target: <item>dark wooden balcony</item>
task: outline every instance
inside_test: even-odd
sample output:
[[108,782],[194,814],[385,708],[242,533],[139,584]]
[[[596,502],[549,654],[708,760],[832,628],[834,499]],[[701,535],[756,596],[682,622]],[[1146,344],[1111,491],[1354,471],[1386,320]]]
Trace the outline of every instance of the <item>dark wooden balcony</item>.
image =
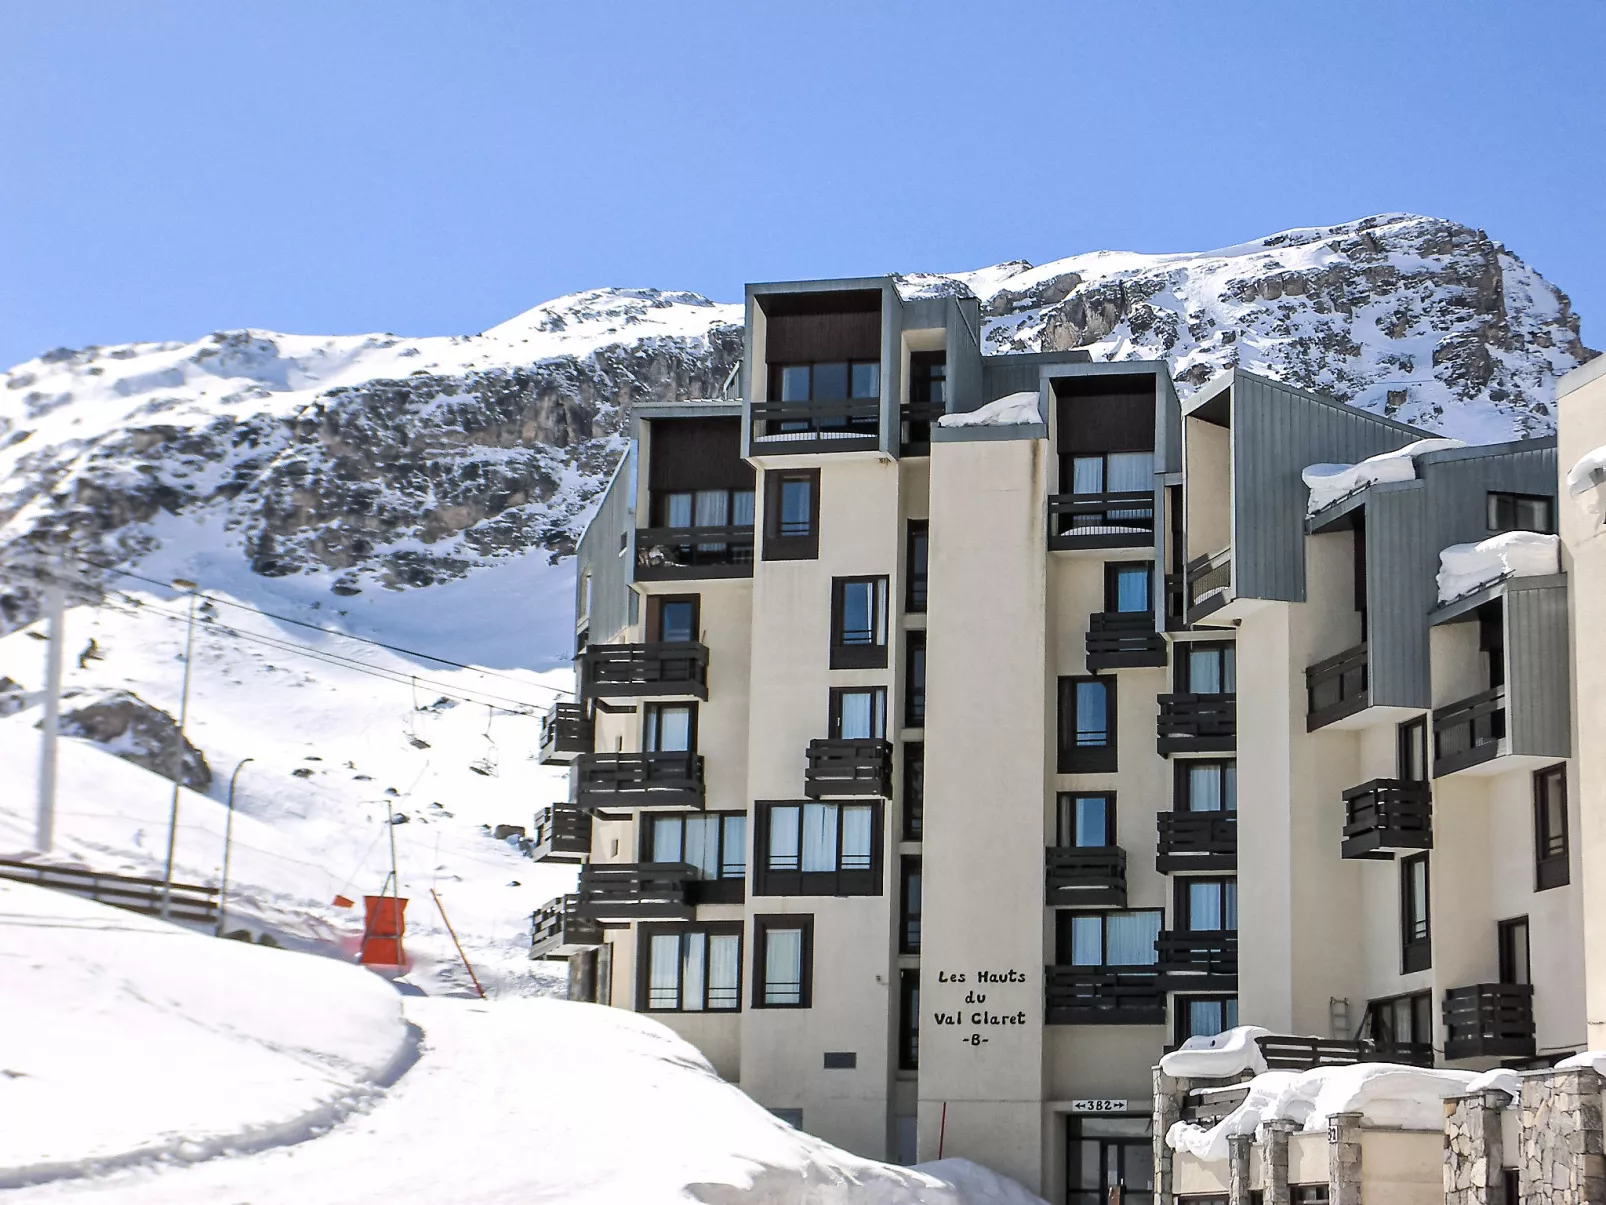
[[568,863],[581,863],[591,853],[592,817],[589,812],[562,803],[539,810],[535,816],[529,856],[537,862]]
[[581,703],[556,703],[543,717],[537,761],[542,764],[570,764],[578,754],[592,751],[594,740],[594,722],[587,717],[585,708]]
[[591,753],[578,756],[570,774],[573,806],[588,810],[633,808],[674,810],[703,809],[705,800],[704,763],[702,755],[686,752],[646,752],[642,753]]
[[1086,639],[1086,663],[1090,673],[1113,668],[1164,667],[1168,663],[1166,639],[1156,631],[1151,613],[1106,612],[1091,614]]
[[709,526],[680,528],[647,528],[636,531],[636,579],[640,581],[751,577],[754,556],[754,530],[752,526]]
[[1238,959],[1237,935],[1236,930],[1162,930],[1156,940],[1159,969],[1165,991],[1236,991]]
[[580,658],[581,697],[625,697],[690,696],[707,699],[708,648],[699,642],[589,645]]
[[1447,989],[1442,1007],[1446,1033],[1444,1054],[1447,1060],[1487,1057],[1502,1058],[1533,1058],[1536,1052],[1532,984],[1485,984]]
[[1504,687],[1498,687],[1434,710],[1432,717],[1434,748],[1433,777],[1440,777],[1481,764],[1499,755],[1506,732],[1506,696]]
[[812,799],[834,796],[872,796],[891,798],[892,745],[884,740],[836,739],[816,739],[809,742],[804,780],[804,794]]
[[880,403],[878,398],[792,402],[753,402],[750,406],[753,454],[796,452],[875,451],[880,445]]
[[1392,859],[1397,850],[1423,850],[1432,848],[1432,797],[1429,783],[1393,779],[1375,779],[1342,793],[1347,812],[1340,857],[1347,859]]
[[1127,853],[1120,846],[1082,847],[1050,847],[1045,849],[1046,883],[1046,899],[1049,905],[1125,908],[1127,899]]
[[1166,1017],[1166,999],[1157,971],[1151,968],[1110,966],[1047,966],[1045,976],[1045,1021],[1049,1024],[1164,1025]]
[[946,412],[946,404],[938,402],[911,402],[901,407],[901,454],[905,456],[930,455],[931,429]]
[[1048,547],[1053,550],[1126,547],[1151,547],[1154,542],[1154,495],[1149,490],[1095,494],[1055,494],[1048,498]]
[[576,915],[606,927],[624,926],[633,921],[690,921],[696,916],[690,893],[698,878],[698,868],[688,863],[616,863],[586,865],[580,871]]
[[1161,811],[1156,814],[1157,840],[1156,869],[1161,874],[1191,871],[1234,871],[1237,865],[1237,819],[1235,811]]
[[1255,1039],[1269,1070],[1304,1071],[1327,1066],[1350,1065],[1367,1060],[1371,1043],[1356,1039],[1333,1039],[1302,1036],[1262,1035]]
[[1197,558],[1188,564],[1185,571],[1186,622],[1191,625],[1223,606],[1232,599],[1232,550],[1230,546],[1213,554]]
[[1363,643],[1306,668],[1307,702],[1307,731],[1313,731],[1359,712],[1369,706],[1367,645]]
[[550,959],[565,958],[603,943],[602,928],[594,921],[582,918],[577,913],[579,897],[576,893],[553,899],[532,914],[530,959]]
[[1392,1042],[1375,1044],[1366,1052],[1365,1061],[1394,1063],[1412,1066],[1430,1068],[1435,1065],[1436,1052],[1431,1043]]
[[1157,750],[1162,756],[1192,752],[1232,752],[1236,746],[1236,696],[1232,693],[1210,694],[1173,693],[1158,695]]

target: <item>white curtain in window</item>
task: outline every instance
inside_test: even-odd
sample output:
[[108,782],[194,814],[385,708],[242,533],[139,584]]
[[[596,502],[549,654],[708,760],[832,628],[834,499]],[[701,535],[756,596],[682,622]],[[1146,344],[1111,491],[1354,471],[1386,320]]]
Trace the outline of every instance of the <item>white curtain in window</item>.
[[1110,453],[1107,458],[1108,492],[1148,492],[1153,490],[1153,452]]
[[1190,692],[1197,694],[1223,693],[1222,659],[1219,650],[1211,649],[1203,650],[1190,650],[1189,657],[1188,683]]
[[1236,880],[1229,880],[1224,884],[1223,893],[1224,929],[1235,932],[1237,928]]
[[1129,912],[1108,915],[1106,925],[1107,963],[1114,965],[1151,965],[1157,962],[1155,942],[1160,930],[1162,914],[1157,911]]
[[720,818],[716,816],[685,817],[684,861],[697,867],[702,878],[714,879],[719,877],[718,835]]
[[1223,769],[1225,810],[1236,811],[1236,769],[1235,762],[1227,762]]
[[735,934],[718,934],[708,937],[707,1006],[710,1010],[735,1009],[739,1007],[739,937]]
[[661,706],[656,707],[654,714],[649,717],[647,740],[648,751],[689,751],[690,745],[691,709],[685,706]]
[[1071,919],[1072,935],[1071,961],[1073,965],[1084,966],[1102,965],[1103,960],[1101,919],[1097,916],[1073,915]]
[[746,815],[732,815],[723,817],[723,844],[721,854],[721,877],[741,878],[746,874],[746,839],[747,819]]
[[881,735],[877,721],[877,692],[872,690],[844,691],[839,697],[841,714],[840,729],[841,738],[850,740],[879,739]]
[[724,490],[699,490],[695,497],[695,525],[700,527],[705,526],[726,526],[729,520],[729,493]]
[[768,869],[780,871],[796,871],[799,867],[800,808],[796,806],[776,806],[769,813]]
[[841,807],[842,842],[841,847],[841,870],[866,870],[871,868],[873,826],[872,822],[873,808],[866,805],[851,805]]
[[1099,456],[1091,457],[1074,457],[1072,464],[1072,484],[1071,493],[1076,494],[1103,494],[1104,490],[1104,458]]
[[1187,1002],[1188,1013],[1187,1026],[1188,1035],[1203,1037],[1214,1036],[1224,1031],[1222,1002],[1218,1000],[1192,1000]]
[[1223,690],[1228,693],[1236,692],[1235,655],[1235,645],[1227,645],[1222,652],[1222,658],[1223,670],[1222,674],[1223,684]]
[[805,872],[828,872],[837,870],[836,857],[837,811],[836,805],[804,804],[803,809],[801,869]]
[[701,1011],[703,1007],[705,980],[706,935],[700,932],[692,932],[684,935],[684,944],[682,974],[682,1008],[686,1011]]
[[686,493],[675,493],[668,496],[666,519],[667,526],[673,528],[683,528],[692,526],[693,506],[692,494]]
[[653,818],[652,845],[652,861],[666,863],[682,861],[682,821],[680,817],[671,817],[661,816]]
[[733,526],[744,527],[753,526],[755,521],[755,496],[753,490],[735,491],[732,496],[732,513],[730,522]]
[[1220,770],[1215,764],[1206,763],[1188,766],[1188,808],[1194,812],[1211,812],[1223,810]]
[[802,931],[798,929],[768,929],[766,933],[764,1001],[771,1005],[801,1005],[802,961]]
[[649,955],[649,994],[648,1005],[650,1009],[676,1009],[679,1005],[679,978],[680,936],[675,934],[654,934],[651,939]]
[[1188,885],[1188,928],[1194,931],[1218,931],[1223,929],[1223,905],[1221,885],[1213,882],[1193,882]]

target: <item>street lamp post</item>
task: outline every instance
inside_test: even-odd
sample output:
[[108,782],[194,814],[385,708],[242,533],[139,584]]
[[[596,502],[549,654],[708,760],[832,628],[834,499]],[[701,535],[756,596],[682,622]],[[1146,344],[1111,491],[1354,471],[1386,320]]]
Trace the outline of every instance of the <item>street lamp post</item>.
[[192,655],[197,592],[199,588],[195,582],[184,579],[173,579],[172,586],[189,591],[189,606],[180,712],[174,758],[170,820],[160,914],[164,920],[169,918],[181,787],[183,775],[185,733]]
[[254,760],[252,757],[245,757],[236,765],[229,783],[225,839],[219,897],[218,916],[216,936],[223,937],[225,929],[226,896],[228,881],[234,807],[235,786],[240,772],[244,765]]

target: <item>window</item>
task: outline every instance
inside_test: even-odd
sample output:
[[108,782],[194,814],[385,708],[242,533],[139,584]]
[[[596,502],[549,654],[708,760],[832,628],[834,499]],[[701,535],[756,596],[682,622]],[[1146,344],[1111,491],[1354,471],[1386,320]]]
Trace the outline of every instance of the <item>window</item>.
[[1152,966],[1158,962],[1155,941],[1162,927],[1163,912],[1157,910],[1094,914],[1060,911],[1056,913],[1056,962],[1060,965],[1085,966]]
[[887,577],[834,578],[832,582],[832,609],[830,669],[867,668],[885,668],[887,660]]
[[643,721],[643,751],[648,752],[687,752],[696,750],[697,706],[693,703],[649,703],[644,706]]
[[764,475],[765,491],[765,521],[764,558],[768,560],[818,559],[820,474],[818,469],[803,470],[766,471]]
[[880,803],[775,802],[758,804],[757,850],[761,850],[754,886],[754,895],[879,895],[881,891],[882,841]]
[[919,954],[921,943],[921,892],[922,888],[921,859],[916,856],[906,856],[901,859],[900,914],[900,953]]
[[1428,854],[1424,853],[1403,860],[1401,864],[1401,889],[1402,974],[1425,970],[1431,967],[1429,877]]
[[903,816],[903,839],[909,841],[921,841],[923,829],[923,742],[906,742],[903,747],[903,776],[902,780]]
[[696,815],[663,814],[643,816],[641,861],[649,863],[689,863],[697,868],[700,880],[696,886],[697,903],[742,902],[741,890],[746,876],[747,815],[739,812],[715,813]]
[[1290,1185],[1290,1198],[1292,1205],[1326,1205],[1329,1201],[1329,1186],[1325,1184]]
[[1115,679],[1107,677],[1059,678],[1059,714],[1058,773],[1112,772],[1117,768],[1115,736]]
[[1391,1052],[1431,1061],[1434,1036],[1433,1025],[1432,992],[1421,992],[1368,1002],[1364,1030],[1381,1052]]
[[907,582],[905,608],[907,612],[922,613],[927,609],[928,563],[929,540],[928,535],[928,522],[924,520],[911,520],[908,525],[907,542]]
[[1113,563],[1105,566],[1105,611],[1126,614],[1148,613],[1152,610],[1151,591],[1153,568],[1151,563]]
[[1504,532],[1516,530],[1544,533],[1554,533],[1551,497],[1491,491],[1487,496],[1487,527],[1490,532]]
[[821,401],[836,401],[852,399],[878,399],[880,395],[880,362],[871,360],[821,362],[805,364],[771,365],[772,382],[778,382],[779,390],[772,390],[782,402]]
[[1175,810],[1183,812],[1236,812],[1236,760],[1188,760],[1177,761],[1174,768],[1176,787]]
[[904,413],[902,442],[905,454],[925,454],[929,451],[931,422],[944,411],[946,388],[946,352],[913,352],[910,358],[909,409]]
[[926,635],[924,631],[909,631],[906,636],[907,646],[905,708],[905,726],[918,728],[924,726],[926,671]]
[[899,1070],[918,1070],[919,1027],[919,970],[912,968],[906,968],[899,971],[899,1009],[898,1062]]
[[1152,1205],[1154,1193],[1152,1118],[1131,1116],[1074,1116],[1067,1118],[1066,1205],[1106,1205],[1114,1199],[1125,1205]]
[[1499,979],[1502,984],[1527,985],[1532,983],[1528,917],[1524,916],[1499,923],[1497,930],[1499,969]]
[[813,919],[812,915],[760,915],[753,918],[756,950],[756,958],[753,1008],[807,1008],[811,1006],[812,984],[812,941]]
[[698,595],[671,596],[655,595],[648,599],[647,626],[647,643],[695,642],[700,637],[700,600]]
[[1106,847],[1115,845],[1115,795],[1109,792],[1091,793],[1062,792],[1057,795],[1056,844],[1062,848]]
[[1184,644],[1184,655],[1177,659],[1177,688],[1180,693],[1203,694],[1230,694],[1236,691],[1235,658],[1235,646],[1230,643],[1201,643]]
[[639,1011],[727,1011],[740,1009],[741,926],[739,922],[690,926],[641,925],[641,939],[647,955],[637,997]]
[[832,739],[851,740],[885,740],[885,687],[865,687],[861,688],[832,688],[829,697],[829,734]]
[[1179,928],[1192,932],[1234,932],[1238,928],[1236,878],[1189,878],[1177,880],[1176,895]]
[[1429,778],[1428,733],[1426,716],[1400,724],[1397,731],[1397,771],[1399,779],[1410,782],[1426,782]]
[[1236,995],[1198,996],[1180,996],[1176,996],[1175,1022],[1175,1042],[1179,1046],[1190,1037],[1213,1037],[1238,1025],[1238,1001]]
[[660,527],[674,529],[714,527],[751,527],[754,522],[754,492],[749,489],[710,489],[691,491],[655,492],[656,524]]
[[1533,778],[1534,808],[1535,890],[1540,891],[1567,885],[1570,881],[1566,775],[1565,765],[1559,765],[1537,772]]
[[[1126,452],[1079,454],[1070,457],[1070,493],[1077,495],[1101,495],[1107,493],[1152,493],[1154,486],[1153,451],[1130,451]],[[1109,513],[1112,520],[1119,514],[1129,518],[1142,517],[1145,521],[1142,526],[1152,526],[1152,505],[1140,509]]]

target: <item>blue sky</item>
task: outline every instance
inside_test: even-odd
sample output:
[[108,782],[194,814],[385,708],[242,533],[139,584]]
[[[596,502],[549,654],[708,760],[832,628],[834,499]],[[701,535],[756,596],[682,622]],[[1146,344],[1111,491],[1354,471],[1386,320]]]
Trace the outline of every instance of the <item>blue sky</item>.
[[1017,256],[1038,262],[1090,249],[1199,250],[1283,229],[1399,209],[1438,214],[1489,230],[1572,296],[1589,343],[1606,346],[1606,144],[1606,2],[1118,1],[1101,4],[775,3],[274,2],[21,4],[0,8],[0,365],[58,346],[197,335],[243,325],[307,332],[469,333],[558,294],[600,285],[652,284],[736,299],[745,280],[972,267]]

